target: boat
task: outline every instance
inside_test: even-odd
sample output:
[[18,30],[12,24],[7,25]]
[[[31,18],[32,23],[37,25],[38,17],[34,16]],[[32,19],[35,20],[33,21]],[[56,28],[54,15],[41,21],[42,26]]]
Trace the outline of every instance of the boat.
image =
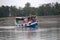
[[35,28],[37,25],[38,24],[37,21],[33,22],[24,23],[24,19],[27,17],[16,17],[15,22],[16,27],[21,27],[19,28],[24,27],[22,28],[26,27],[30,27]]

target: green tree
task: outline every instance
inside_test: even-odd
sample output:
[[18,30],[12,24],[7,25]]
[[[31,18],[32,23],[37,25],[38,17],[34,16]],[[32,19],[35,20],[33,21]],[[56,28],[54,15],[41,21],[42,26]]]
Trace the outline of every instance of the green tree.
[[9,7],[7,6],[2,5],[0,8],[0,17],[8,17],[9,13]]

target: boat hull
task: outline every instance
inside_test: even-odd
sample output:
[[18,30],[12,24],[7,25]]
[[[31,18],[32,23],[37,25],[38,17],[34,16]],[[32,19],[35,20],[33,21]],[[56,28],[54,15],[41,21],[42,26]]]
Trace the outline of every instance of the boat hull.
[[31,22],[33,23],[29,23],[17,24],[16,22],[16,26],[19,27],[26,27],[37,28],[35,27],[39,24],[36,22]]

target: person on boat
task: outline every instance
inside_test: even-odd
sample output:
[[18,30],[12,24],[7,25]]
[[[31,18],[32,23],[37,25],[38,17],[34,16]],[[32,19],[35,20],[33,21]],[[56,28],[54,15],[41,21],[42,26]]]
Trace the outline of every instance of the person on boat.
[[33,23],[34,22],[36,22],[36,16],[32,16]]
[[[27,26],[34,29],[35,30],[37,25],[36,18],[36,16],[32,16],[28,17],[28,24],[29,22],[30,26]],[[34,25],[33,26],[33,24],[34,24]]]
[[28,21],[28,19],[26,17],[24,20],[24,23],[27,23]]
[[24,19],[24,22],[27,23],[31,22],[31,20],[32,22],[31,17],[28,16],[28,17]]
[[[32,16],[31,18],[32,18],[31,28],[32,27],[34,31],[37,27],[37,23],[36,19],[37,21],[36,16]],[[34,25],[32,25],[33,24],[34,22]]]

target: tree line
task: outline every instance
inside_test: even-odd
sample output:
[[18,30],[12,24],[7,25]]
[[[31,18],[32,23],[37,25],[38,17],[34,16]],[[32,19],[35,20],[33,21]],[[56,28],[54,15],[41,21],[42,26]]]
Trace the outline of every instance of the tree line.
[[6,6],[2,5],[0,8],[0,17],[10,17],[23,16],[27,16],[31,14],[31,15],[44,16],[59,15],[60,15],[60,3],[56,2],[57,3],[52,3],[44,4],[36,8],[35,7],[31,7],[30,4],[31,3],[26,3],[24,8],[18,7],[20,8],[16,8],[16,6]]

